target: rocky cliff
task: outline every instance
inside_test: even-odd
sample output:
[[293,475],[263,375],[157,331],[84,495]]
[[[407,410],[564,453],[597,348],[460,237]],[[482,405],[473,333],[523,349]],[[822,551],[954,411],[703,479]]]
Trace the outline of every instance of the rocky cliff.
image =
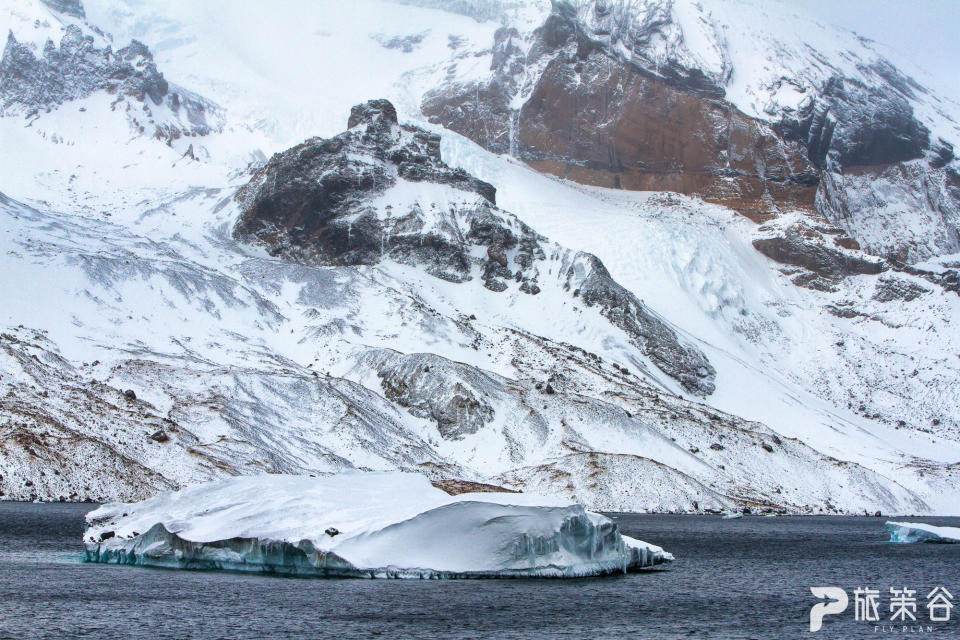
[[[101,91],[116,97],[111,108],[125,110],[130,115],[131,125],[143,133],[167,140],[184,135],[204,135],[219,126],[219,109],[210,102],[186,90],[171,86],[159,71],[148,48],[136,40],[115,51],[108,45],[102,48],[96,46],[94,36],[87,34],[77,24],[68,24],[58,45],[48,39],[39,57],[28,44],[20,43],[12,32],[8,34],[0,63],[0,116],[25,115],[28,119],[41,111],[50,111],[69,101],[79,100]],[[57,10],[82,17],[82,5],[67,2],[54,4]]]
[[487,289],[497,293],[513,288],[525,295],[538,295],[543,287],[561,287],[571,302],[597,308],[661,369],[694,394],[712,394],[715,371],[700,350],[681,342],[676,333],[630,292],[615,282],[597,257],[557,247],[514,216],[495,207],[495,188],[460,169],[453,169],[440,160],[439,137],[415,126],[399,124],[394,106],[387,100],[373,100],[354,107],[348,120],[349,130],[331,139],[312,139],[272,157],[235,196],[242,212],[234,231],[237,238],[262,242],[271,254],[306,263],[332,266],[371,265],[387,260],[413,266],[443,280],[461,284],[477,277]]
[[[490,74],[486,79],[460,79],[454,72],[443,85],[426,93],[420,108],[431,121],[457,131],[493,151],[512,154],[540,170],[586,184],[635,190],[676,191],[726,205],[760,223],[790,209],[815,213],[841,229],[874,254],[909,262],[956,251],[960,192],[951,142],[931,136],[930,127],[943,118],[929,115],[928,105],[938,104],[923,87],[860,42],[837,53],[852,61],[847,68],[811,47],[780,40],[772,33],[737,32],[737,52],[758,46],[758,56],[767,56],[762,70],[746,66],[756,61],[736,59],[727,29],[749,19],[750,8],[658,0],[555,0],[543,24],[527,33],[503,26],[492,42]],[[908,231],[919,215],[925,227],[922,239]],[[878,230],[893,226],[900,232],[884,240],[876,237]]]

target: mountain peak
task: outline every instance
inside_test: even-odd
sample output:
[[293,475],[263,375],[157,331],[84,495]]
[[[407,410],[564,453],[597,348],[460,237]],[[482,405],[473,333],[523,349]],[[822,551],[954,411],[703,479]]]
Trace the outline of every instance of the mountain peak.
[[396,110],[394,106],[389,100],[383,99],[374,99],[352,107],[348,121],[348,129],[351,129],[361,124],[373,125],[381,128],[384,126],[394,125],[398,123]]

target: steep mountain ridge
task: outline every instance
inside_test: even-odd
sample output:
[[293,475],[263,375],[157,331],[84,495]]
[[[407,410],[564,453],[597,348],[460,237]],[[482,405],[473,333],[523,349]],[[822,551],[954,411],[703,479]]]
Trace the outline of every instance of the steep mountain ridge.
[[[169,84],[157,68],[148,47],[135,40],[114,52],[110,44],[98,49],[97,42],[104,36],[91,30],[89,25],[66,24],[58,44],[47,40],[40,55],[32,42],[19,42],[11,28],[0,61],[0,111],[4,115],[35,117],[42,110],[49,112],[67,102],[84,98],[100,91],[115,96],[110,109],[125,112],[132,130],[170,142],[183,136],[205,135],[222,124],[222,117],[217,106],[193,93]],[[47,3],[54,11],[66,17],[84,19],[85,15],[81,3]]]
[[[544,287],[560,287],[588,307],[595,306],[662,370],[693,394],[710,395],[716,371],[696,348],[680,342],[675,332],[637,298],[613,280],[598,258],[553,245],[518,219],[495,209],[495,188],[460,169],[452,169],[440,159],[440,137],[419,128],[398,124],[394,105],[383,99],[355,106],[347,123],[351,130],[329,140],[313,140],[276,155],[236,194],[242,213],[234,233],[241,239],[255,239],[267,245],[269,253],[297,261],[330,266],[376,264],[386,258],[418,268],[440,279],[458,284],[472,279],[475,272],[489,291],[506,292],[512,280],[522,294],[539,295]],[[556,279],[546,280],[555,271]]]
[[[680,195],[587,187],[549,177],[426,122],[418,108],[438,78],[470,72],[482,81],[494,59],[506,69],[518,61],[519,40],[544,23],[542,6],[504,2],[497,10],[518,17],[516,29],[405,3],[302,3],[294,25],[280,12],[258,9],[222,22],[225,5],[88,1],[82,18],[38,1],[16,0],[13,36],[39,62],[46,39],[58,43],[74,25],[101,55],[112,39],[87,19],[146,43],[158,74],[217,98],[221,125],[171,140],[111,109],[117,96],[104,84],[28,115],[19,103],[0,117],[0,140],[26,152],[4,163],[0,264],[9,296],[2,320],[0,490],[14,498],[130,498],[224,474],[265,472],[322,473],[353,468],[421,471],[439,483],[476,482],[561,493],[600,508],[628,510],[784,509],[802,512],[951,512],[957,485],[958,336],[949,326],[959,304],[948,265],[891,266],[863,252],[818,215],[786,208],[757,226],[729,209]],[[125,97],[143,124],[166,113],[148,94]],[[291,89],[307,105],[302,120],[290,100]],[[51,63],[45,70],[70,78],[71,68]],[[304,66],[290,70],[292,41]],[[255,35],[284,32],[282,43]],[[349,41],[355,56],[335,55]],[[517,66],[519,87],[530,69]]]
[[510,153],[539,169],[587,184],[639,190],[667,190],[696,195],[731,207],[760,222],[790,209],[817,212],[874,254],[910,263],[958,251],[960,180],[952,149],[959,130],[950,113],[957,106],[938,98],[853,34],[823,27],[777,3],[731,2],[706,3],[683,0],[557,0],[542,24],[525,32],[504,26],[494,38],[489,76],[477,79],[473,70],[461,75],[454,62],[442,83],[426,93],[421,107],[430,120],[453,130],[498,153]]

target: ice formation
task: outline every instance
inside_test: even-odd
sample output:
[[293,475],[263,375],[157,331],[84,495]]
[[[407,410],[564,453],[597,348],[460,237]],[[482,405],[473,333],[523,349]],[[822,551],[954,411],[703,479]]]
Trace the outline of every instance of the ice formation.
[[658,547],[621,535],[613,520],[565,500],[515,493],[473,493],[451,496],[433,487],[423,475],[389,472],[353,472],[320,477],[273,475],[236,477],[165,493],[138,503],[109,503],[90,513],[84,539],[87,561],[189,569],[211,569],[323,577],[414,578],[462,577],[581,577],[625,572],[671,561],[674,557]]
[[929,542],[934,543],[960,543],[960,527],[942,527],[919,523],[900,522],[888,521],[885,526],[890,536],[890,542],[903,543]]

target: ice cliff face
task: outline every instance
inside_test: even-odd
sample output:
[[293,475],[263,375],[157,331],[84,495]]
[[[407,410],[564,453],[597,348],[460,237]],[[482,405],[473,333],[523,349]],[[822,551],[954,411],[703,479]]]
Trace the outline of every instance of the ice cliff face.
[[884,524],[890,536],[890,542],[905,544],[921,542],[943,544],[960,544],[960,528],[935,526],[924,523],[896,522],[889,521]]

